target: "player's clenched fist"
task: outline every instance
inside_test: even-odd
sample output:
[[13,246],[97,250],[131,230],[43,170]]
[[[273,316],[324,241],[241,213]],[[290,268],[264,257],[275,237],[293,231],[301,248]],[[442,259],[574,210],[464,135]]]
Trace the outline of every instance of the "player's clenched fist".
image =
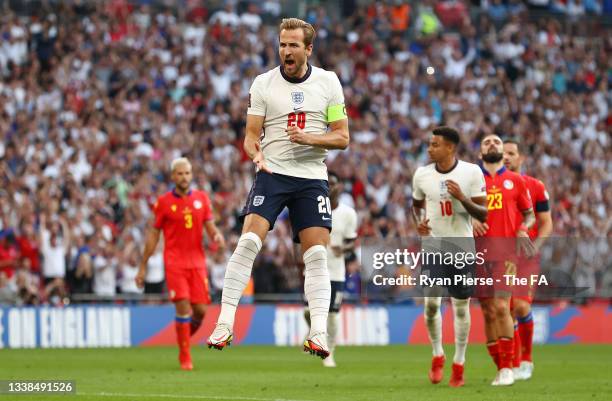
[[286,129],[286,131],[289,136],[290,142],[305,145],[311,145],[311,135],[303,132],[303,130],[296,126],[291,126]]

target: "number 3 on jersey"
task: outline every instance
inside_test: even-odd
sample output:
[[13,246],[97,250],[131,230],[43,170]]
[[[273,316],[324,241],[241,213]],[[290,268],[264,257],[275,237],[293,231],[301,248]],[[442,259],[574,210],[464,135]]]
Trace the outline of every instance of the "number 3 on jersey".
[[306,114],[303,112],[297,113],[293,113],[293,112],[288,114],[288,122],[287,127],[297,126],[301,129],[304,129],[306,121]]
[[193,226],[193,218],[192,214],[186,214],[184,215],[185,223],[185,228],[187,229],[191,229]]

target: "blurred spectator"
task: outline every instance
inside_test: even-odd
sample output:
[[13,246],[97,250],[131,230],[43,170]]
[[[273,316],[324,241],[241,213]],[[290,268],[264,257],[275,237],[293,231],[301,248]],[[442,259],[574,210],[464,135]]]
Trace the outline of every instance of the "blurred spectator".
[[103,297],[111,297],[116,294],[117,286],[118,260],[117,254],[113,251],[113,245],[101,239],[96,245],[95,256],[93,263],[93,269],[94,273],[93,278],[93,290],[94,294]]
[[53,304],[57,304],[62,301],[66,294],[66,285],[65,281],[66,273],[66,260],[69,252],[71,241],[71,233],[66,220],[62,217],[57,218],[50,222],[47,221],[47,217],[44,213],[40,215],[39,240],[41,253],[43,257],[42,272],[45,288],[45,299]]
[[145,278],[145,283],[144,292],[147,294],[163,294],[165,291],[165,279],[163,253],[163,240],[160,240],[154,254],[153,254],[149,260],[147,270],[147,274]]
[[17,300],[17,292],[15,287],[13,283],[8,279],[7,275],[4,271],[0,271],[0,305],[14,305]]

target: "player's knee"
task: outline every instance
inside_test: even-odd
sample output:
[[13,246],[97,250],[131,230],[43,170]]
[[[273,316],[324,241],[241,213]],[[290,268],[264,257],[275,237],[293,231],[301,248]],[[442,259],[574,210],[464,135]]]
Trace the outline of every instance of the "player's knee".
[[204,318],[206,311],[206,306],[197,304],[192,306],[192,315],[193,319],[197,320],[201,320]]
[[489,323],[495,320],[496,314],[494,305],[491,303],[485,303],[487,304],[482,304],[482,308],[483,316],[485,322]]
[[437,313],[439,313],[440,304],[432,301],[433,302],[426,302],[425,305],[425,316],[427,319],[431,319],[435,317],[436,317]]
[[522,301],[523,300],[517,302],[517,300],[515,300],[514,305],[514,310],[515,316],[520,317],[518,318],[524,317],[528,315],[530,311],[530,307],[529,303]]
[[242,231],[242,235],[250,233],[258,236],[260,243],[264,240],[270,227],[270,223],[263,217],[256,214],[248,214],[245,219]]
[[468,316],[469,306],[467,300],[453,300],[455,317],[459,319],[464,319]]
[[504,318],[509,315],[510,315],[510,312],[508,303],[502,300],[497,300],[497,301],[494,306],[494,311],[496,319],[497,318]]
[[257,253],[262,247],[262,240],[260,236],[254,232],[250,231],[248,232],[244,232],[240,237],[238,241],[238,246],[244,246],[248,247]]

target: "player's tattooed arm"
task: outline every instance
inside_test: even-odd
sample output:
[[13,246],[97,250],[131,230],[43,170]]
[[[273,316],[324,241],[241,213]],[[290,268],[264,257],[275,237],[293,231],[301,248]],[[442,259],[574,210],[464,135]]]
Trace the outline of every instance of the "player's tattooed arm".
[[419,200],[413,198],[413,205],[411,209],[411,213],[413,221],[417,229],[418,234],[422,236],[426,236],[430,235],[431,231],[431,227],[429,225],[429,219],[426,218],[425,203],[425,199]]
[[517,252],[521,255],[528,257],[534,256],[537,252],[536,248],[534,244],[529,237],[528,230],[532,227],[536,220],[532,207],[521,212],[523,216],[523,222],[519,228],[516,234],[517,240]]
[[291,142],[306,145],[324,148],[327,149],[345,149],[349,146],[350,138],[347,118],[341,120],[335,121],[329,124],[329,131],[321,135],[306,133],[303,130],[296,126],[287,127],[286,131]]
[[243,147],[245,151],[252,160],[256,166],[258,171],[262,170],[269,173],[273,172],[267,167],[263,153],[260,144],[260,136],[263,128],[264,120],[264,116],[252,115],[247,115],[246,128],[246,133]]
[[535,224],[536,220],[533,208],[529,208],[529,209],[524,210],[521,212],[523,216],[523,223],[521,227],[525,229],[525,231],[527,231]]
[[482,223],[486,222],[487,217],[486,196],[467,198],[463,193],[459,185],[455,182],[451,180],[447,180],[446,183],[447,189],[449,194],[462,203],[467,212],[474,218]]
[[145,244],[144,248],[143,255],[136,278],[135,278],[137,286],[141,288],[144,287],[144,281],[146,274],[148,261],[154,252],[156,248],[159,241],[160,235],[160,230],[156,228],[151,224],[147,232],[145,240]]

